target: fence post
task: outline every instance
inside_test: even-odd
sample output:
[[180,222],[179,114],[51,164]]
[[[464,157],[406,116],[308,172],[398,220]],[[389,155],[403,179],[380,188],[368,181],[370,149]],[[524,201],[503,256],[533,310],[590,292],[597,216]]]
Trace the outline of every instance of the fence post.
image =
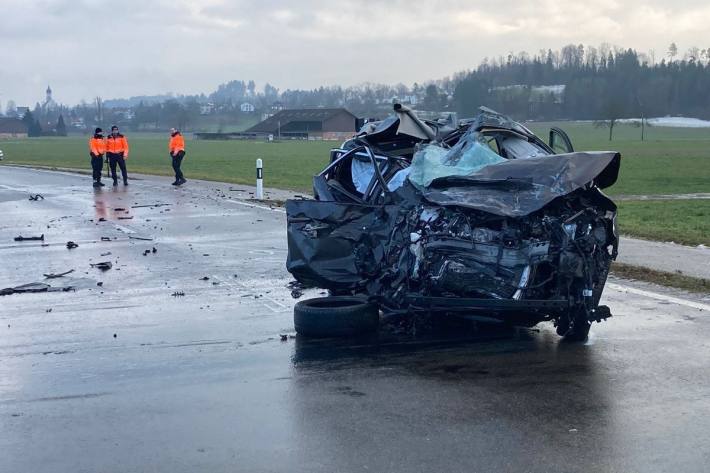
[[256,162],[256,199],[263,200],[263,164],[262,159],[257,159]]

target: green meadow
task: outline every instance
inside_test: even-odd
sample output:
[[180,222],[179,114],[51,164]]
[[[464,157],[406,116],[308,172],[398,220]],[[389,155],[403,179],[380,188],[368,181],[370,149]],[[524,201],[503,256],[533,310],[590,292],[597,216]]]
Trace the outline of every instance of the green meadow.
[[[710,129],[646,127],[644,141],[640,140],[641,128],[627,123],[615,126],[613,142],[608,140],[608,129],[596,127],[591,123],[528,123],[530,128],[546,140],[550,126],[559,126],[568,132],[576,150],[615,150],[623,154],[619,181],[605,192],[611,195],[640,195],[710,193]],[[255,159],[263,159],[265,186],[305,192],[311,190],[311,177],[328,163],[328,151],[339,143],[316,141],[285,141],[277,142],[247,141],[211,141],[193,140],[187,135],[187,156],[183,166],[186,177],[253,185],[255,178]],[[710,200],[652,200],[643,202],[627,201],[620,202],[619,222],[622,232],[644,238],[666,240],[689,244],[710,243]],[[88,170],[87,137],[72,136],[65,138],[41,138],[14,140],[0,140],[0,148],[5,154],[5,163],[71,168]],[[134,133],[127,135],[130,145],[129,172],[163,175],[171,175],[172,171],[167,150],[168,135]]]

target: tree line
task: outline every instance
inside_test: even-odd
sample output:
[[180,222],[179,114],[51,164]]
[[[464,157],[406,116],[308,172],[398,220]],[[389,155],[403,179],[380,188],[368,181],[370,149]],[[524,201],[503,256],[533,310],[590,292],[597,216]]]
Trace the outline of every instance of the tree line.
[[[580,119],[605,121],[611,127],[616,119],[674,115],[710,118],[710,50],[691,47],[684,54],[673,42],[663,54],[625,49],[603,44],[597,47],[571,44],[556,50],[541,50],[534,54],[523,52],[485,59],[474,69],[457,73],[443,79],[409,85],[368,83],[351,86],[323,86],[312,89],[289,89],[282,91],[268,83],[259,89],[253,80],[232,80],[221,84],[210,94],[145,96],[84,103],[71,107],[60,106],[59,112],[70,119],[71,126],[90,128],[96,124],[118,124],[140,130],[161,130],[176,126],[188,130],[196,130],[212,116],[222,124],[238,123],[248,115],[258,118],[284,108],[344,107],[362,118],[382,118],[391,113],[393,102],[405,103],[415,109],[437,113],[458,112],[459,117],[473,116],[479,106],[484,105],[522,120]],[[45,116],[37,103],[33,116],[44,124],[57,122],[57,115]],[[58,132],[67,129],[63,119],[56,127]],[[8,116],[15,105],[9,101],[7,111]]]
[[[675,115],[710,119],[710,49],[690,48],[682,58],[678,58],[678,49],[674,42],[669,47],[666,57],[657,62],[653,52],[640,53],[632,49],[622,49],[603,46],[598,48],[579,45],[568,45],[558,51],[547,50],[533,56],[524,52],[493,60],[485,60],[474,70],[465,75],[457,84],[454,96],[455,109],[466,116],[472,114],[479,105],[484,104],[501,112],[523,119],[560,119],[611,120],[615,119]],[[550,93],[535,93],[538,85],[562,85],[560,94]]]

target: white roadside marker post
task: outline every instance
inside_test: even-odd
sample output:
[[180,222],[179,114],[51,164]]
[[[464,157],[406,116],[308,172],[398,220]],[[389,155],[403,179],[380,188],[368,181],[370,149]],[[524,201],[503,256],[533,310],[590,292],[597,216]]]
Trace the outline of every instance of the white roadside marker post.
[[263,164],[262,159],[256,159],[256,199],[263,200]]

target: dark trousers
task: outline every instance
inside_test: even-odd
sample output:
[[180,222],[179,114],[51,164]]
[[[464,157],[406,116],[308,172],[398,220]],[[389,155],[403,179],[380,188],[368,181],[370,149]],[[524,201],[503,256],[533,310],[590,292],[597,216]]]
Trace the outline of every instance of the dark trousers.
[[126,166],[125,161],[123,158],[123,153],[106,153],[109,160],[109,164],[111,172],[111,175],[114,181],[118,181],[116,169],[117,164],[121,171],[121,174],[125,183],[128,179]]
[[176,154],[172,155],[172,166],[174,170],[175,174],[176,181],[184,179],[183,174],[181,170],[181,164],[183,159],[185,155],[185,152],[181,150]]
[[103,167],[103,156],[98,156],[91,154],[91,162],[93,178],[94,181],[100,182],[101,178],[101,175]]

